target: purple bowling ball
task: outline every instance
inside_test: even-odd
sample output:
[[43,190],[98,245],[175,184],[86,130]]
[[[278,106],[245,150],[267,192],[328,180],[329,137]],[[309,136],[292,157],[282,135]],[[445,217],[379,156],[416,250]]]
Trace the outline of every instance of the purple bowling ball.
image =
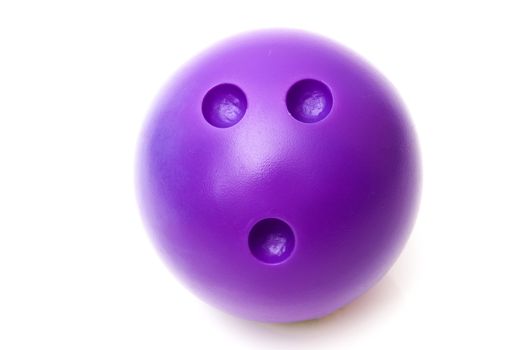
[[196,57],[179,71],[164,90],[146,124],[140,140],[138,162],[138,197],[143,216],[156,245],[170,267],[187,287],[205,301],[221,309],[244,318],[269,322],[289,322],[320,318],[345,305],[369,289],[386,273],[400,253],[408,237],[414,220],[419,194],[420,170],[416,136],[402,104],[386,80],[358,56],[332,41],[305,32],[282,30],[253,32],[227,40]]

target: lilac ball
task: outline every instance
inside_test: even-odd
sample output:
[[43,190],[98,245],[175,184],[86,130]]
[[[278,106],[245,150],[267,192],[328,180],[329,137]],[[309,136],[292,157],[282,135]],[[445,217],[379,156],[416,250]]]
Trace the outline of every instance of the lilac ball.
[[311,34],[295,31],[262,31],[236,37],[220,44],[200,55],[180,70],[167,86],[148,120],[140,141],[138,164],[138,189],[140,206],[155,243],[172,269],[189,288],[205,301],[221,309],[248,319],[273,322],[291,322],[323,317],[361,295],[384,275],[400,253],[413,224],[418,198],[420,178],[418,152],[414,132],[402,105],[384,78],[356,55],[335,43]]

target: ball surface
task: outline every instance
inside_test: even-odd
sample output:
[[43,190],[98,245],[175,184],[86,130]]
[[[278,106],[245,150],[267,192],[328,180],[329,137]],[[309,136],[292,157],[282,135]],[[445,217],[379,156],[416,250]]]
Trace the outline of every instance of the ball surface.
[[408,237],[415,216],[420,180],[418,152],[412,127],[399,100],[384,79],[358,56],[335,43],[314,35],[296,31],[262,31],[239,36],[220,43],[197,57],[179,71],[164,90],[145,126],[139,146],[138,167],[138,190],[140,207],[155,243],[167,262],[188,288],[212,305],[245,318],[273,322],[291,322],[323,317],[362,294],[384,275],[396,259]]

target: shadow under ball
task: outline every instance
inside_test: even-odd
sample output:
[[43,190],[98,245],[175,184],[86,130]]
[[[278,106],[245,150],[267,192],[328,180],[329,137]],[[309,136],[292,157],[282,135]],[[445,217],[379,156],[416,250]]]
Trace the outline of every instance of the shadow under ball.
[[275,30],[249,33],[224,41],[198,56],[181,69],[167,85],[148,119],[140,140],[137,172],[139,205],[154,241],[167,263],[185,285],[203,300],[230,313],[249,319],[272,322],[289,322],[320,318],[350,302],[374,285],[387,271],[400,253],[409,235],[416,211],[420,181],[418,152],[413,129],[401,103],[388,83],[363,60],[345,48],[324,38],[298,31]]

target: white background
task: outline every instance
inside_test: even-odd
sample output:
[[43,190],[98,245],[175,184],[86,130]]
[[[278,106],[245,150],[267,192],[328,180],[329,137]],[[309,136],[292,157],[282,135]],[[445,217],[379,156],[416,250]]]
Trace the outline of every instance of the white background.
[[[145,2],[0,1],[0,349],[297,349],[482,348],[525,349],[527,345],[527,184],[527,12],[522,1],[444,1],[433,3],[424,1],[349,2],[313,1],[189,1]],[[423,194],[420,211],[413,235],[396,265],[379,284],[355,302],[325,319],[289,325],[275,325],[244,321],[215,310],[194,297],[172,276],[155,252],[142,225],[135,201],[133,165],[138,133],[154,97],[168,78],[182,63],[217,40],[250,29],[273,27],[303,28],[333,38],[362,55],[389,78],[408,105],[420,139],[424,170]]]

